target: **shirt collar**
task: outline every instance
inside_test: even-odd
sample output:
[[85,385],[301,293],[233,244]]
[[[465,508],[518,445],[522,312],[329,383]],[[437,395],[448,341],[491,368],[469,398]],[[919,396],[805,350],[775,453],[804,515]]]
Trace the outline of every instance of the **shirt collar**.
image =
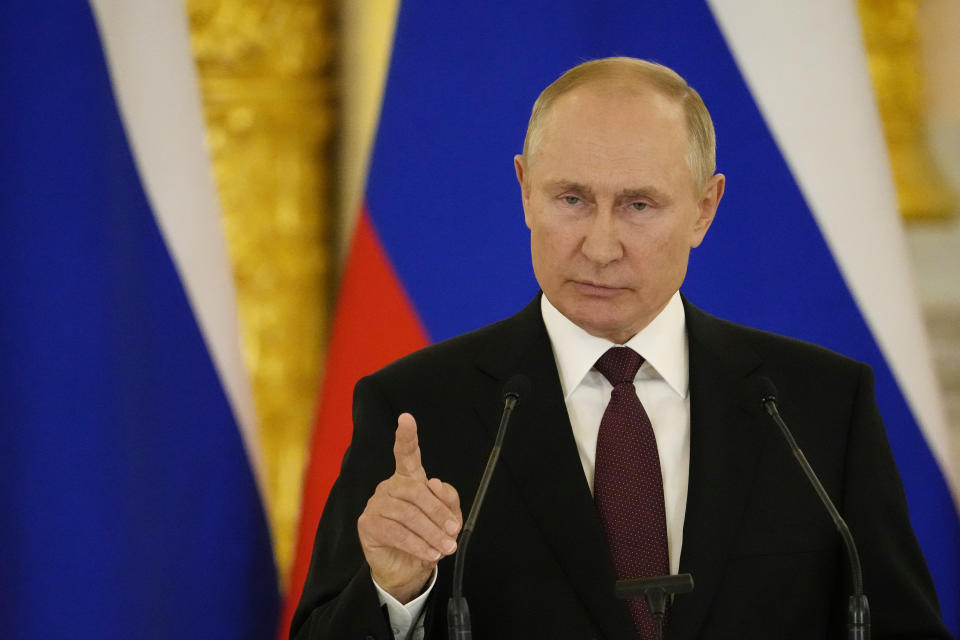
[[[681,397],[685,398],[688,392],[689,374],[688,345],[685,327],[685,314],[680,295],[676,292],[661,312],[644,328],[623,345],[631,348],[644,357],[645,361],[637,377],[660,377]],[[543,295],[541,299],[541,311],[553,350],[565,399],[579,386],[600,356],[615,344],[608,340],[591,335],[568,319]]]

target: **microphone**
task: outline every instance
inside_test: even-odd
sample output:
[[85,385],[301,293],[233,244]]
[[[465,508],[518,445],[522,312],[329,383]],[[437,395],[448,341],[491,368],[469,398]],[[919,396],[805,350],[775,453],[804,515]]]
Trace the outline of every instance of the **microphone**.
[[870,640],[870,614],[867,596],[863,593],[862,572],[859,555],[851,533],[846,523],[838,511],[780,415],[776,402],[777,391],[771,380],[762,376],[758,381],[761,398],[761,404],[779,428],[790,447],[794,456],[828,512],[844,542],[852,573],[853,594],[849,599],[847,619],[848,633],[848,640]]
[[464,567],[466,550],[488,487],[499,457],[503,441],[510,418],[522,395],[529,394],[532,388],[529,378],[521,374],[517,374],[509,378],[504,387],[503,396],[504,406],[495,442],[490,454],[472,505],[461,534],[455,558],[452,593],[448,603],[447,617],[448,621],[448,634],[450,640],[471,640],[472,634],[468,603],[462,594]]
[[615,593],[618,599],[630,599],[640,596],[644,596],[655,623],[656,639],[662,640],[664,619],[666,614],[668,596],[691,592],[694,588],[694,582],[691,574],[685,573],[674,575],[656,576],[633,579],[618,580],[615,585]]

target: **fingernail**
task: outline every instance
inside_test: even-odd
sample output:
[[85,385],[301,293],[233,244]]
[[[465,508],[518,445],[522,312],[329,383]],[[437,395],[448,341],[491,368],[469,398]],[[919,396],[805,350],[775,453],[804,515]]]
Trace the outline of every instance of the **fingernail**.
[[456,549],[456,542],[452,540],[448,540],[444,545],[444,549],[448,554],[453,553]]
[[448,534],[453,535],[457,534],[460,526],[459,523],[453,520],[447,520],[444,526]]
[[432,550],[430,555],[433,561],[436,561],[440,559],[442,555],[439,551],[433,550]]

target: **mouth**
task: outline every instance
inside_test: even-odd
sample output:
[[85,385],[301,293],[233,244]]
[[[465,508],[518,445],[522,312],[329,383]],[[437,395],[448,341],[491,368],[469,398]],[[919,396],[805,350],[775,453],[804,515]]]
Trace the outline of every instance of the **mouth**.
[[573,280],[572,283],[581,294],[596,297],[614,297],[626,290],[622,287],[616,287],[586,280]]

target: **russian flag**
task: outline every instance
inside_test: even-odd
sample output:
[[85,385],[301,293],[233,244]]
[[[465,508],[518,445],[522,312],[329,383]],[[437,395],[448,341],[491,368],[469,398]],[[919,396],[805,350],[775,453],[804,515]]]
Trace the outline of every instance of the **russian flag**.
[[960,527],[956,501],[958,486],[949,458],[948,431],[911,282],[898,214],[854,3],[831,1],[784,3],[761,0],[604,1],[526,0],[462,3],[423,1],[402,3],[363,208],[346,267],[307,479],[299,543],[285,619],[299,598],[318,518],[350,435],[350,390],[356,379],[410,349],[499,320],[527,303],[538,289],[530,267],[529,240],[511,160],[520,151],[531,106],[540,91],[565,70],[587,59],[620,54],[650,59],[677,69],[702,95],[717,125],[719,170],[727,175],[727,191],[704,245],[693,252],[684,292],[698,307],[734,321],[815,342],[870,364],[875,371],[877,396],[907,492],[913,524],[932,572],[948,627],[960,634]]
[[203,137],[202,117],[183,8],[180,3],[105,1],[93,2],[7,2],[0,11],[0,466],[0,631],[5,638],[267,638],[275,630],[278,592],[270,537],[255,470],[258,461],[252,400],[240,353],[233,285]]

